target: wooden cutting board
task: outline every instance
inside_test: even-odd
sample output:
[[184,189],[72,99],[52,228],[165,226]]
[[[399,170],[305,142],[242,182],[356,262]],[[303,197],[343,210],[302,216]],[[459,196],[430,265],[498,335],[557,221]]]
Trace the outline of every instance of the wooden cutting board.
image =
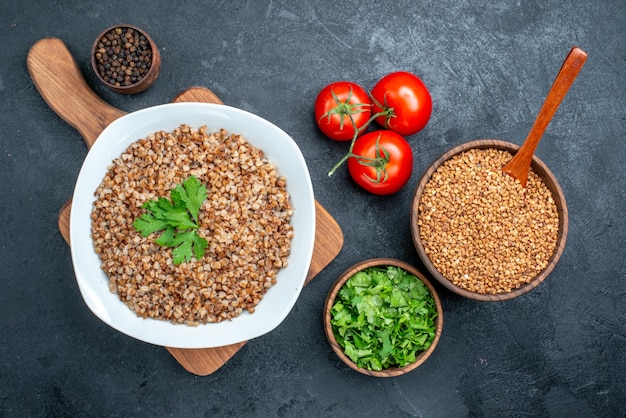
[[[34,43],[27,56],[27,68],[37,89],[48,105],[65,121],[79,131],[90,149],[102,130],[112,122],[127,113],[109,105],[94,93],[86,83],[73,57],[63,42],[56,38],[46,38]],[[305,286],[338,255],[343,245],[343,234],[338,224],[326,210],[316,201],[316,230],[314,250],[310,267],[306,278]],[[187,371],[202,376],[211,374],[223,366],[247,342],[243,342],[223,347],[201,349],[185,349],[166,347],[169,352]],[[202,102],[224,104],[212,91],[202,87],[193,87],[185,90],[175,97],[173,102]],[[65,241],[69,244],[69,228],[71,201],[67,201],[60,211],[57,224]]]

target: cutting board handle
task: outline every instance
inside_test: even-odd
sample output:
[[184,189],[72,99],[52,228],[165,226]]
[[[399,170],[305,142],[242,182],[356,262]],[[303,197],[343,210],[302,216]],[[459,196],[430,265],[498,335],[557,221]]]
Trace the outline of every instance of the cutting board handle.
[[45,38],[36,42],[29,51],[27,58],[27,68],[36,88],[49,106],[65,121],[77,130],[83,137],[88,147],[91,147],[102,131],[112,122],[127,113],[108,104],[95,94],[86,82],[76,62],[66,46],[59,38]]

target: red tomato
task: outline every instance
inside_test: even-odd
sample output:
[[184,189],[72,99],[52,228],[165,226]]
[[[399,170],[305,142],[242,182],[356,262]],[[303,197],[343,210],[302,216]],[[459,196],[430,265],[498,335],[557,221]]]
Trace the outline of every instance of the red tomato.
[[388,74],[379,80],[371,91],[371,95],[373,99],[373,114],[382,113],[375,119],[377,123],[386,128],[405,136],[412,135],[425,127],[431,115],[432,109],[432,101],[429,91],[421,79],[409,72],[400,71]]
[[374,194],[383,195],[393,194],[402,188],[408,181],[412,173],[413,159],[412,149],[404,137],[392,131],[386,130],[381,130],[368,133],[357,139],[351,152],[356,156],[351,156],[347,162],[350,175],[361,187]]
[[[345,141],[352,140],[355,136],[355,126],[358,129],[366,125],[371,115],[371,100],[366,90],[358,84],[346,81],[340,81],[329,84],[321,90],[316,99],[314,112],[317,125],[326,136],[334,140],[341,141]],[[358,132],[358,136],[364,132],[362,131]],[[354,124],[351,122],[351,116]]]

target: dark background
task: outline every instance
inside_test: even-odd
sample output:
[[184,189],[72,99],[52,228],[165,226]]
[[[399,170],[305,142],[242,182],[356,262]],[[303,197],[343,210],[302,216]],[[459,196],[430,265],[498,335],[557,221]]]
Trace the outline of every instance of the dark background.
[[[413,416],[417,417],[512,416],[626,416],[626,334],[625,200],[626,79],[626,9],[623,0],[461,1],[454,0],[378,2],[346,1],[115,1],[110,2],[3,0],[0,9],[0,416]],[[39,39],[51,36],[62,39],[75,57],[90,86],[106,101],[127,112],[167,102],[186,87],[198,85],[212,89],[225,103],[262,116],[288,132],[299,145],[310,168],[316,199],[335,217],[345,233],[345,244],[339,256],[304,289],[292,312],[276,330],[250,342],[216,373],[200,378],[185,371],[163,348],[136,341],[111,329],[95,317],[84,304],[74,278],[69,249],[57,229],[57,211],[70,196],[87,149],[80,135],[46,106],[25,69],[28,50]],[[589,58],[538,147],[537,154],[557,176],[568,201],[570,224],[568,241],[561,260],[547,281],[529,294],[507,302],[483,303],[460,298],[437,284],[445,311],[443,337],[431,358],[413,373],[396,378],[375,380],[345,367],[331,350],[322,331],[322,306],[328,289],[339,274],[357,261],[380,256],[402,259],[425,271],[414,249],[409,230],[409,205],[419,176],[437,156],[456,145],[478,138],[499,138],[522,144],[565,56],[574,44],[588,51]],[[343,169],[330,179],[325,175],[348,147],[324,138],[313,124],[312,108],[317,92],[328,82],[347,79],[371,88],[380,77],[394,70],[409,70],[423,78],[435,102],[429,126],[409,139],[415,152],[414,173],[407,187],[392,197],[375,197],[358,188]],[[89,66],[89,51],[94,38],[109,25],[128,22],[144,29],[154,38],[162,54],[161,76],[150,90],[135,96],[119,95],[98,84]]]

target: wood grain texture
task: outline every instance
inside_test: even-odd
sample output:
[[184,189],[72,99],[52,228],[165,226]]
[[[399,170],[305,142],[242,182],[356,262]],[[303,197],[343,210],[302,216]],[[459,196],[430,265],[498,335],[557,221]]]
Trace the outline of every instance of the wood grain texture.
[[33,83],[46,103],[65,121],[79,132],[90,148],[102,131],[113,121],[127,113],[110,105],[95,94],[87,84],[74,58],[63,42],[56,38],[45,38],[36,42],[31,48],[27,56],[27,67]]
[[[35,43],[29,52],[27,59],[27,66],[32,79],[43,98],[60,117],[79,131],[90,148],[104,128],[113,121],[127,113],[109,105],[101,99],[88,87],[71,54],[60,39],[46,38]],[[309,282],[339,254],[343,245],[343,234],[338,224],[326,210],[316,201],[316,230],[313,256],[305,283]],[[183,349],[166,347],[170,354],[188,371],[197,375],[208,375],[222,367],[246,342],[208,349]],[[180,92],[172,102],[200,102],[224,104],[212,91],[203,87],[192,87]],[[70,226],[71,200],[62,205],[58,218],[58,227],[65,241],[70,245]]]
[[583,66],[587,58],[587,54],[578,47],[573,47],[570,51],[557,75],[549,92],[527,137],[519,150],[516,154],[502,169],[503,172],[520,181],[523,187],[526,187],[528,175],[534,153],[537,146],[546,129],[561,103]]

